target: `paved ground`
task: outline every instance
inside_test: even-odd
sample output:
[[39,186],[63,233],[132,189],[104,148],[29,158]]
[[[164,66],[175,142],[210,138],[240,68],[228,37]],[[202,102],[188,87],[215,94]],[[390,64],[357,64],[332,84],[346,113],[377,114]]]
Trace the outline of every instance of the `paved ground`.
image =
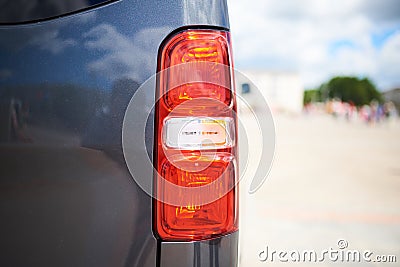
[[[350,123],[321,115],[310,117],[301,116],[293,117],[280,115],[275,117],[277,140],[275,161],[270,175],[262,188],[252,195],[245,192],[246,183],[241,185],[241,267],[266,266],[310,266],[309,262],[301,263],[293,262],[288,254],[282,257],[289,260],[282,264],[275,254],[271,263],[271,254],[273,250],[290,252],[297,249],[301,254],[306,250],[315,250],[320,260],[323,250],[338,249],[337,241],[343,239],[348,243],[348,247],[342,251],[355,250],[372,252],[371,259],[378,255],[396,255],[397,263],[355,263],[332,262],[326,253],[324,262],[311,264],[321,266],[400,266],[400,126],[395,124],[368,126],[361,123]],[[258,259],[259,253],[268,247],[269,256],[264,263]],[[258,143],[254,141],[252,156],[260,149]],[[253,170],[255,160],[251,160],[251,164]],[[252,140],[258,140],[255,135]],[[260,255],[266,257],[266,253]]]

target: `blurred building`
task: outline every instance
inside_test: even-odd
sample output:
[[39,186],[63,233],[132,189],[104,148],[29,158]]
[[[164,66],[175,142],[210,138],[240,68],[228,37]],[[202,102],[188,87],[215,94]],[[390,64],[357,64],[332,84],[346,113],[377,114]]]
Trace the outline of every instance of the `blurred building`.
[[[261,95],[264,97],[273,112],[278,112],[301,113],[303,106],[303,100],[304,88],[299,74],[294,72],[282,72],[262,70],[248,70],[242,72],[247,78],[241,75],[236,75],[237,91],[255,110],[262,104]],[[257,88],[260,92],[261,96],[256,92]]]
[[389,102],[393,102],[396,107],[397,110],[400,111],[400,88],[395,88],[397,89],[394,89],[384,92],[383,93],[384,100]]

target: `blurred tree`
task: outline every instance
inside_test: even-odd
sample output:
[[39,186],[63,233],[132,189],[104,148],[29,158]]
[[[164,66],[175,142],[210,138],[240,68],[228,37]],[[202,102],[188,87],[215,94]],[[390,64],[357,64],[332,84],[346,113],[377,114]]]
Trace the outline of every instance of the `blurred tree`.
[[321,90],[317,89],[312,89],[308,90],[305,90],[304,94],[303,103],[305,105],[312,102],[320,102],[321,100]]
[[383,99],[381,93],[377,89],[373,83],[367,78],[360,79],[356,77],[351,77],[339,76],[333,78],[326,83],[322,84],[318,89],[310,90],[305,91],[304,98],[304,103],[306,104],[311,102],[324,101],[335,98],[337,98],[345,102],[353,103],[357,106],[361,106],[369,103],[374,100],[381,102]]

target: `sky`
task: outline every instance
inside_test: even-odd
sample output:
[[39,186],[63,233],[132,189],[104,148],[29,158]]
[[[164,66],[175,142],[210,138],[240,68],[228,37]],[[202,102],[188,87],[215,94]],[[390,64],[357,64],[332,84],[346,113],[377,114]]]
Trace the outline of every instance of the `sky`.
[[264,70],[299,72],[305,88],[313,88],[337,75],[347,75],[370,78],[380,90],[385,91],[400,86],[400,0],[394,0],[247,0],[228,0],[235,66],[239,70],[266,69]]

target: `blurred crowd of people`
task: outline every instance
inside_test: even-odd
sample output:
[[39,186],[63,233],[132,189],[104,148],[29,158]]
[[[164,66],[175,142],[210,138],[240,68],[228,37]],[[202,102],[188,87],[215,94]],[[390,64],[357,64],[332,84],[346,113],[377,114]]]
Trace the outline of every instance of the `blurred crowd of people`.
[[349,121],[361,121],[367,124],[375,124],[380,123],[386,121],[395,121],[398,117],[398,112],[393,102],[388,102],[381,104],[377,101],[373,101],[368,105],[364,105],[360,107],[355,106],[353,103],[344,102],[336,99],[335,100],[331,100],[324,103],[309,103],[304,106],[304,113],[309,114],[317,114],[326,113],[331,115],[336,118],[343,118]]

